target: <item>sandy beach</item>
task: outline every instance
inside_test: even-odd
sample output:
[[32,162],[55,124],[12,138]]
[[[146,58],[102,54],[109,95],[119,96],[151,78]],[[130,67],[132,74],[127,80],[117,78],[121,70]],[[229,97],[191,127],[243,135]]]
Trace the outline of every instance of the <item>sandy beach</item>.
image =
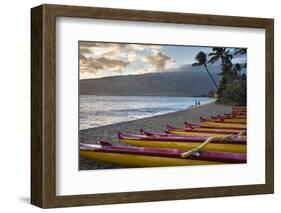
[[[204,116],[221,115],[224,113],[231,112],[232,108],[230,107],[232,106],[220,105],[213,103],[208,104],[184,110],[166,114],[125,122],[94,128],[84,130],[80,130],[80,143],[90,143],[94,144],[98,142],[98,140],[108,141],[114,145],[128,145],[123,143],[118,140],[117,132],[122,131],[128,133],[138,133],[141,128],[145,130],[164,131],[167,124],[169,124],[178,127],[183,127],[185,121],[187,121],[195,123],[199,123],[199,117]],[[106,164],[86,159],[81,157],[79,166],[80,170],[102,169],[119,168],[123,168],[120,166]]]

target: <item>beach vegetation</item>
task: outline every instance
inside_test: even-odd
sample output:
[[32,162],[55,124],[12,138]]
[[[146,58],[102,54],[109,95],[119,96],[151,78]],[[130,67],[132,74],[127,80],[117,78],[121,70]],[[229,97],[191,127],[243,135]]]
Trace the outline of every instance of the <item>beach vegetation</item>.
[[[220,47],[213,47],[211,53],[207,54],[203,52],[199,52],[195,57],[195,62],[192,66],[198,66],[203,65],[216,86],[218,98],[217,103],[231,104],[235,105],[244,106],[246,105],[246,77],[247,79],[246,73],[242,73],[242,70],[247,68],[247,63],[245,62],[233,63],[233,58],[239,56],[247,54],[247,49],[243,48],[237,48],[233,49]],[[218,87],[213,77],[209,71],[208,72],[207,64],[214,64],[220,62],[221,68],[219,75],[221,75],[221,79]]]

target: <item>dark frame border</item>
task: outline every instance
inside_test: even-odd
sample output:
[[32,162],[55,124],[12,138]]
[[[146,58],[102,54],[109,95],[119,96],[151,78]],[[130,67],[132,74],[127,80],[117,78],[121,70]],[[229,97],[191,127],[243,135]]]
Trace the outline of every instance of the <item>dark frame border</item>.
[[[73,6],[57,5],[47,5],[45,4],[31,9],[31,204],[44,208],[91,205],[141,202],[185,199],[260,194],[274,193],[274,20],[272,19],[241,17],[193,14],[149,11],[118,9]],[[180,189],[149,191],[95,194],[83,195],[56,196],[56,91],[56,70],[55,66],[56,62],[56,43],[55,39],[56,35],[56,17],[66,17],[103,19],[168,23],[220,26],[237,27],[258,28],[265,29],[266,38],[266,118],[265,122],[266,126],[266,147],[265,151],[266,157],[265,178],[266,184],[219,187],[213,187],[189,189]]]

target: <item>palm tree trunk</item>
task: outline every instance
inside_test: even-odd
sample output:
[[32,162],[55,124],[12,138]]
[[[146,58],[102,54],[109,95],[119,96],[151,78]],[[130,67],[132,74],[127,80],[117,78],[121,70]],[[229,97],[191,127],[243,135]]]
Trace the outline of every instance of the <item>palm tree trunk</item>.
[[215,81],[209,71],[205,63],[204,66],[207,72],[212,80],[214,85],[215,85],[215,86],[218,91],[218,87]]

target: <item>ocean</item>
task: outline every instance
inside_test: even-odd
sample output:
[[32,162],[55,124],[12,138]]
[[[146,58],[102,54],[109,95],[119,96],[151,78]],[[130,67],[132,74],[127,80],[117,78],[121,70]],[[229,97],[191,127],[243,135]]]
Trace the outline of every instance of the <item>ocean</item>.
[[182,110],[195,106],[195,100],[200,101],[201,105],[213,102],[216,100],[212,98],[202,97],[172,97],[160,96],[162,97],[154,96],[104,96],[84,95],[80,95],[80,107],[79,111],[80,125],[80,130],[85,129],[98,127],[128,121],[159,115]]

